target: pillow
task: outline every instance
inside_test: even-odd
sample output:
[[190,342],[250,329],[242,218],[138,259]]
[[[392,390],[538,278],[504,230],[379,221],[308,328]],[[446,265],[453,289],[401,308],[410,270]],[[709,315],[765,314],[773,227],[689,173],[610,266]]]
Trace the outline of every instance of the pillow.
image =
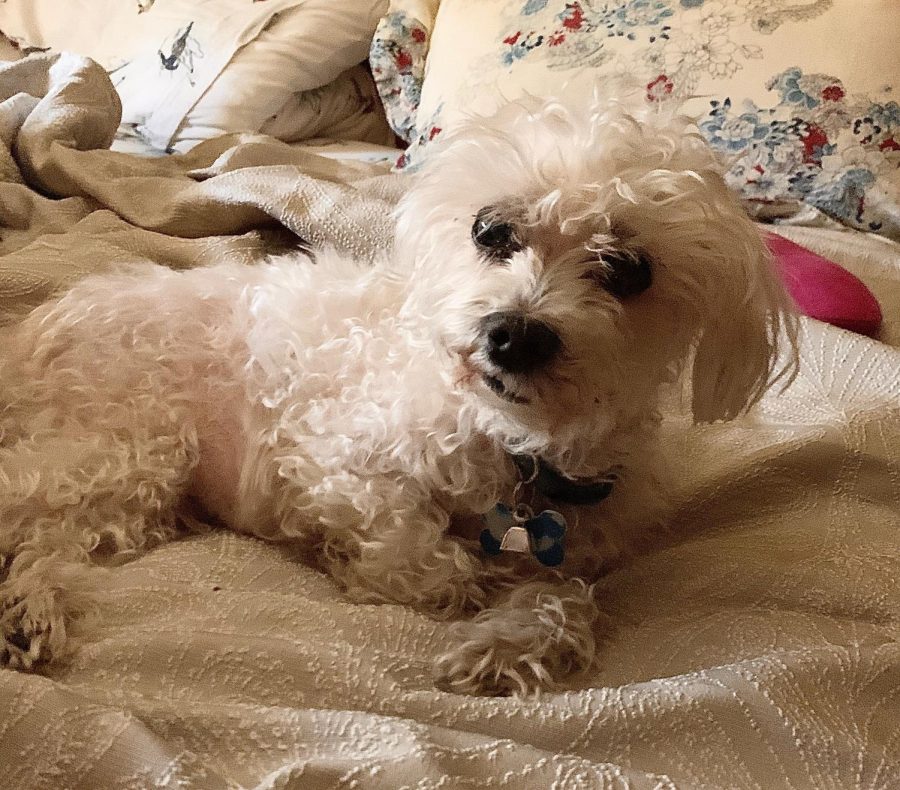
[[239,51],[197,104],[187,113],[176,135],[176,141],[198,140],[215,136],[224,130],[259,130],[275,114],[284,108],[300,92],[319,88],[333,81],[344,71],[366,59],[375,26],[387,7],[387,0],[305,0],[299,6],[281,15],[250,44]]
[[195,142],[227,132],[256,131],[298,91],[319,88],[365,58],[374,28],[387,6],[386,0],[170,0],[8,0],[0,5],[0,30],[15,41],[33,46],[70,50],[93,58],[107,68],[123,102],[123,122],[132,125],[153,147],[164,148],[174,144]]
[[882,312],[879,304],[868,287],[854,275],[835,263],[781,236],[771,233],[766,235],[766,243],[775,260],[786,288],[799,311],[805,315],[841,328],[871,337],[876,337],[882,323]]
[[0,62],[11,62],[21,59],[24,55],[11,40],[7,39],[0,30]]
[[900,18],[895,0],[617,0],[442,0],[431,33],[425,76],[415,122],[415,142],[406,156],[414,163],[424,155],[432,138],[467,114],[493,111],[499,103],[527,92],[548,96],[563,82],[604,75],[637,77],[649,102],[682,101],[712,145],[728,159],[728,182],[748,200],[782,213],[801,208],[801,201],[851,226],[900,239],[900,106],[891,90],[900,87]]
[[394,134],[388,125],[372,76],[364,66],[359,65],[341,74],[336,80],[321,88],[295,93],[282,108],[262,125],[260,132],[287,142],[322,138],[368,142],[384,146],[395,146]]
[[373,38],[369,59],[377,87],[390,125],[401,140],[412,143],[416,134],[415,126],[416,114],[420,100],[428,47],[428,38],[438,6],[438,0],[391,0],[389,12],[379,23]]

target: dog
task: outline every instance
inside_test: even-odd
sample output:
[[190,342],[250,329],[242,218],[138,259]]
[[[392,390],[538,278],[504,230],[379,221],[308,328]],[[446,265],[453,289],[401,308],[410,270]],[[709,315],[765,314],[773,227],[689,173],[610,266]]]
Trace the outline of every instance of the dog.
[[67,658],[85,636],[104,596],[104,567],[122,563],[179,534],[198,519],[285,544],[333,578],[352,601],[402,603],[452,622],[452,640],[434,667],[440,687],[468,694],[524,694],[560,688],[594,667],[607,625],[594,583],[603,571],[650,533],[665,507],[665,457],[658,440],[661,394],[689,368],[695,421],[729,420],[743,413],[796,364],[796,320],[757,230],[723,182],[720,165],[687,119],[652,107],[637,108],[595,90],[586,101],[522,99],[444,136],[397,206],[395,245],[373,266],[329,250],[276,258],[255,266],[229,262],[179,273],[153,264],[87,278],[5,331],[0,341],[0,663],[25,670]]

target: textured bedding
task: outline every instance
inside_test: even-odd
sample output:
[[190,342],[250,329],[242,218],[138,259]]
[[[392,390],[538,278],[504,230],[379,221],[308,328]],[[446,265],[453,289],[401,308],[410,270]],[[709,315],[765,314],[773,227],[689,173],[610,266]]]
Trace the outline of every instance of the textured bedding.
[[[770,394],[752,415],[735,423],[693,427],[674,403],[665,423],[666,444],[683,471],[671,511],[671,531],[656,549],[602,580],[602,597],[613,625],[600,672],[582,687],[532,700],[467,698],[435,690],[429,672],[447,629],[403,607],[349,605],[329,580],[264,543],[221,532],[194,535],[108,573],[109,596],[100,621],[72,663],[41,677],[0,670],[0,771],[6,788],[478,788],[899,788],[900,777],[900,247],[890,241],[853,232],[795,227],[779,231],[850,268],[881,300],[885,322],[880,342],[804,320],[801,373],[788,391]],[[117,99],[103,70],[83,58],[38,56],[0,69],[0,310],[8,320],[79,276],[140,259],[186,268],[231,255],[251,262],[303,239],[334,243],[364,257],[389,242],[389,209],[403,190],[404,176],[384,175],[385,165],[322,158],[259,136],[209,140],[184,157],[142,158],[107,151],[118,123]]]

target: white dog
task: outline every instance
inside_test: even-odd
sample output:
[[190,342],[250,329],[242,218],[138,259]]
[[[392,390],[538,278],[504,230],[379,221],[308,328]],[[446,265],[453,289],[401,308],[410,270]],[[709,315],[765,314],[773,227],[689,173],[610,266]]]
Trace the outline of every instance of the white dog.
[[101,566],[122,562],[173,536],[198,515],[268,540],[293,542],[357,601],[402,603],[459,623],[436,672],[449,688],[470,693],[523,693],[555,686],[594,663],[602,616],[591,585],[603,567],[652,525],[661,499],[655,432],[661,387],[692,364],[694,416],[699,420],[731,419],[757,401],[767,386],[794,363],[779,365],[776,340],[795,342],[796,324],[758,233],[726,189],[713,155],[685,121],[647,109],[633,116],[616,102],[596,96],[578,109],[560,101],[523,100],[448,137],[398,207],[395,248],[374,268],[326,251],[314,261],[297,255],[254,267],[230,263],[179,273],[155,266],[86,279],[0,336],[0,655],[6,665],[24,668],[67,655],[104,590]]

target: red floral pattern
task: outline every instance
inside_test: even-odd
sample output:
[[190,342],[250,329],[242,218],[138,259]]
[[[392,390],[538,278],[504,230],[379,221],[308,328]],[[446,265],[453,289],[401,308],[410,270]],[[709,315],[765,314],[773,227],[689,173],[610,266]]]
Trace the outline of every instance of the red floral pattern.
[[664,74],[660,74],[653,80],[646,85],[646,96],[648,101],[655,102],[661,101],[671,96],[674,89],[674,82]]

